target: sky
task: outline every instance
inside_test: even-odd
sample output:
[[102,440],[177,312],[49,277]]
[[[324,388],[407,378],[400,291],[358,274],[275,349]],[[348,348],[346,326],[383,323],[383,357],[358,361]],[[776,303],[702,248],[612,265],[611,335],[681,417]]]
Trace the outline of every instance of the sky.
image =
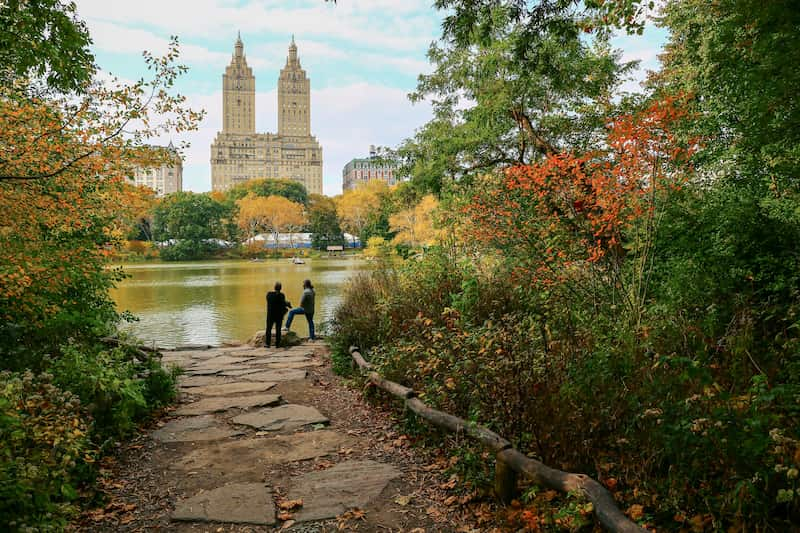
[[[432,7],[433,0],[340,0],[335,4],[321,0],[76,0],[78,16],[86,22],[93,40],[92,49],[101,70],[124,79],[138,79],[147,75],[141,51],[147,50],[157,55],[166,51],[170,35],[178,36],[181,47],[180,62],[190,69],[176,84],[177,91],[186,96],[189,107],[206,110],[206,116],[197,131],[155,139],[153,144],[186,141],[191,145],[184,152],[183,189],[199,192],[210,190],[210,145],[222,125],[222,74],[232,55],[237,32],[241,32],[245,54],[256,78],[256,131],[274,133],[277,129],[277,77],[284,65],[292,35],[296,41],[301,64],[311,81],[311,129],[323,148],[323,191],[331,197],[342,192],[342,167],[353,158],[367,156],[370,145],[395,147],[431,118],[431,106],[425,102],[412,104],[406,96],[415,89],[418,75],[432,71],[425,55],[431,43],[440,37],[443,14]],[[663,31],[648,26],[644,36],[615,38],[613,45],[623,50],[625,60],[641,60],[640,69],[624,88],[635,91],[646,69],[657,69],[657,55],[666,37]]]

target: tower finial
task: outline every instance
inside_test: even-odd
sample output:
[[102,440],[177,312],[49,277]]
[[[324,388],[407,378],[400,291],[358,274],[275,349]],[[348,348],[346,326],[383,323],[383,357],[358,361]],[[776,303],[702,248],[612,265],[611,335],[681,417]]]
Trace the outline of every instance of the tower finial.
[[240,58],[243,54],[243,44],[241,38],[240,32],[237,32],[237,39],[235,45],[235,56]]

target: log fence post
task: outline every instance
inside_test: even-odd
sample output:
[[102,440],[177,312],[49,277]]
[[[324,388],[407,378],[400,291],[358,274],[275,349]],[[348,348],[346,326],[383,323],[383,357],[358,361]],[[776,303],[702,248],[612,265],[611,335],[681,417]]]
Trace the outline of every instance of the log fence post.
[[504,460],[504,456],[502,452],[498,452],[496,455],[494,485],[494,491],[497,498],[504,504],[510,504],[515,497],[517,492],[517,485],[518,473]]

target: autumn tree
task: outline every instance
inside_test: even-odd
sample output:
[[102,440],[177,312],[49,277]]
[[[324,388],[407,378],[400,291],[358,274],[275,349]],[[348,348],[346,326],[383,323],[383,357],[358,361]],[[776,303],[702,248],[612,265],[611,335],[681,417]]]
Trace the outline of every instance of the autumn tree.
[[345,191],[336,201],[336,208],[337,214],[344,230],[355,236],[360,236],[370,220],[370,216],[380,209],[382,200],[389,192],[389,186],[382,180],[373,180],[358,186],[355,190]]
[[266,231],[271,233],[277,246],[279,233],[286,232],[293,232],[299,230],[306,222],[302,204],[291,201],[284,197],[274,195],[266,197],[259,197],[252,193],[237,202],[239,209],[239,225],[254,235],[256,231]]
[[120,238],[130,240],[153,241],[153,215],[157,201],[155,192],[147,187],[137,186],[125,182],[123,189],[122,209],[119,210],[117,218],[117,230]]
[[[171,92],[176,77],[186,69],[174,64],[178,56],[177,40],[173,42],[163,59],[144,54],[153,78],[129,85],[96,81],[83,86],[81,94],[68,96],[56,92],[45,95],[32,93],[17,76],[13,84],[0,86],[0,208],[5,215],[0,223],[0,310],[3,320],[0,350],[4,365],[25,365],[23,358],[7,356],[23,348],[33,358],[40,348],[67,337],[84,338],[114,327],[117,315],[107,290],[120,278],[120,271],[106,268],[107,258],[118,236],[113,231],[120,209],[126,209],[124,183],[140,161],[160,157],[144,146],[143,140],[167,131],[194,128],[202,115],[186,108],[182,97]],[[69,78],[78,74],[61,71]]]
[[236,201],[237,210],[237,224],[245,233],[248,238],[252,238],[258,233],[266,230],[267,225],[268,201],[267,197],[260,197],[250,192],[248,195]]
[[392,241],[396,244],[404,244],[413,248],[426,247],[435,241],[437,233],[435,229],[434,215],[438,207],[438,202],[434,196],[429,194],[424,196],[417,205],[400,211],[390,216],[389,221],[391,231],[397,233]]

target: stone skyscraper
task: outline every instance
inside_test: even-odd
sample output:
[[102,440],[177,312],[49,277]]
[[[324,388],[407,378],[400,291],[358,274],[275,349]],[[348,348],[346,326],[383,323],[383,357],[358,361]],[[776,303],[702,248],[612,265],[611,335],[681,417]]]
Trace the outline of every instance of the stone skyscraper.
[[303,183],[309,193],[322,194],[322,149],[315,137],[311,135],[310,81],[301,67],[293,37],[291,42],[285,67],[280,71],[278,83],[278,134],[255,132],[255,77],[247,64],[242,41],[237,38],[232,59],[223,76],[223,130],[219,132],[211,146],[211,173],[213,190],[226,190],[234,184],[257,178],[290,179]]

